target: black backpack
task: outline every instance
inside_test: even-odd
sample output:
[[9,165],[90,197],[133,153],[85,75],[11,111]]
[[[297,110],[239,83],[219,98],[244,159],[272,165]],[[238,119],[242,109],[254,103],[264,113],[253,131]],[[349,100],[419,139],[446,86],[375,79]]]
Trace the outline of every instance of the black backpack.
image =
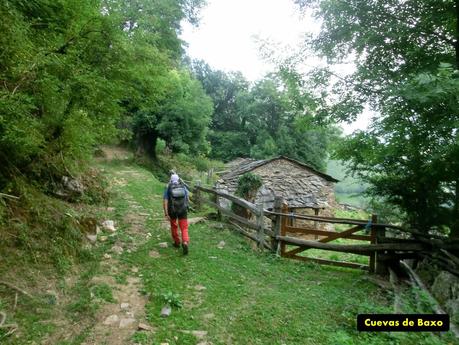
[[176,217],[185,216],[187,212],[187,194],[186,187],[181,183],[176,184],[169,184],[169,213],[172,217]]

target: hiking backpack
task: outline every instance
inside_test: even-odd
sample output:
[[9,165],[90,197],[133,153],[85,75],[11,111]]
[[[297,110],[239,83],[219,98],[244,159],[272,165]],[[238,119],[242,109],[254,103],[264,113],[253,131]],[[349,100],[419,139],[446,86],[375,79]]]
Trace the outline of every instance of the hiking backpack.
[[187,208],[187,196],[186,187],[181,183],[176,184],[169,184],[169,196],[170,214],[173,216],[181,216],[186,214]]

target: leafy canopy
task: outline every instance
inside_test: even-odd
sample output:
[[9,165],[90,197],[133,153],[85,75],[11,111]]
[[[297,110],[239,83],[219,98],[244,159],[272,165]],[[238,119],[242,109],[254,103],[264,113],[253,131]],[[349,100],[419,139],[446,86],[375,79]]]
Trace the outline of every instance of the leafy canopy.
[[[334,101],[329,103],[325,112],[327,117],[342,120],[352,120],[367,103],[379,114],[368,130],[356,133],[344,141],[337,151],[339,158],[350,161],[352,171],[371,184],[370,192],[376,197],[381,197],[400,208],[407,216],[406,222],[422,231],[441,229],[459,236],[458,160],[458,75],[459,47],[457,23],[458,15],[457,1],[410,0],[376,1],[350,0],[342,1],[320,0],[295,0],[299,5],[311,7],[317,17],[322,20],[322,31],[308,42],[310,48],[324,56],[332,63],[352,59],[355,63],[355,72],[334,84]],[[329,71],[316,71],[322,78],[316,79],[322,82],[333,74]],[[323,88],[329,88],[329,82]]]

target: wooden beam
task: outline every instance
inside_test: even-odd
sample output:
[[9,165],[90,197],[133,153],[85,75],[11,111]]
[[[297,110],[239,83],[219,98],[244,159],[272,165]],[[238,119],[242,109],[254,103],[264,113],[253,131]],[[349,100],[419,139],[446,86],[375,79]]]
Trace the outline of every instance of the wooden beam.
[[213,194],[218,196],[229,200],[239,205],[244,208],[248,209],[256,215],[258,215],[259,211],[255,205],[245,200],[229,194],[204,187],[196,186],[196,189],[209,193]]
[[348,262],[344,262],[340,261],[330,260],[315,258],[306,257],[295,255],[284,255],[284,257],[302,261],[316,262],[316,263],[342,267],[355,268],[366,270],[368,270],[369,269],[367,265]]
[[[309,220],[328,223],[346,224],[353,225],[360,225],[364,226],[368,224],[368,220],[361,220],[342,218],[325,217],[321,216],[303,215],[299,215],[295,214],[294,216],[296,219]],[[399,229],[400,227],[390,225],[382,224],[375,224],[373,225],[384,227],[391,227]],[[278,215],[279,213],[265,210],[265,214],[274,215]],[[281,213],[279,215],[287,217],[292,216],[287,212]]]
[[389,280],[392,286],[394,293],[394,313],[397,314],[401,314],[402,312],[402,304],[401,289],[399,284],[399,280],[394,270],[390,267],[388,268],[389,272],[390,276],[389,275]]
[[[282,216],[282,214],[284,214],[288,212],[288,208],[286,203],[285,203],[283,204],[282,205],[282,211],[280,219],[281,219],[281,223],[280,234],[281,236],[285,236],[286,234],[287,220],[287,216],[285,215]],[[286,246],[284,241],[280,241],[280,255],[281,257],[284,256],[286,250]],[[275,238],[278,239],[279,239],[280,236],[279,236]]]
[[426,249],[426,246],[419,243],[407,244],[387,243],[380,244],[358,245],[347,245],[324,243],[313,241],[303,240],[291,237],[285,236],[278,236],[278,239],[283,242],[289,244],[319,249],[341,252],[345,252],[359,254],[365,254],[377,251],[384,251],[388,250],[397,251],[421,251]]
[[[299,233],[304,234],[328,236],[332,233],[336,233],[331,231],[313,229],[309,228],[303,228],[287,226],[286,228],[286,232],[289,233]],[[353,234],[349,236],[346,236],[347,239],[351,239],[365,241],[370,241],[371,237],[367,235],[355,235]]]
[[326,243],[334,240],[340,238],[346,238],[348,234],[349,235],[350,235],[358,231],[362,230],[362,226],[361,225],[357,225],[359,226],[356,226],[347,230],[340,232],[334,232],[330,234],[327,238],[320,239],[319,242],[324,243]]

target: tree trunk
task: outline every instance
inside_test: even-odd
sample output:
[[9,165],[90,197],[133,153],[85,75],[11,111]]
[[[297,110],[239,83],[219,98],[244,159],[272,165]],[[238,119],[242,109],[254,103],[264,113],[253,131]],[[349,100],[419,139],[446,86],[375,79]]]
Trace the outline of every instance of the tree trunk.
[[156,154],[156,146],[158,137],[156,133],[152,132],[145,132],[137,135],[137,146],[136,155],[139,156],[145,155],[155,160],[157,159]]

